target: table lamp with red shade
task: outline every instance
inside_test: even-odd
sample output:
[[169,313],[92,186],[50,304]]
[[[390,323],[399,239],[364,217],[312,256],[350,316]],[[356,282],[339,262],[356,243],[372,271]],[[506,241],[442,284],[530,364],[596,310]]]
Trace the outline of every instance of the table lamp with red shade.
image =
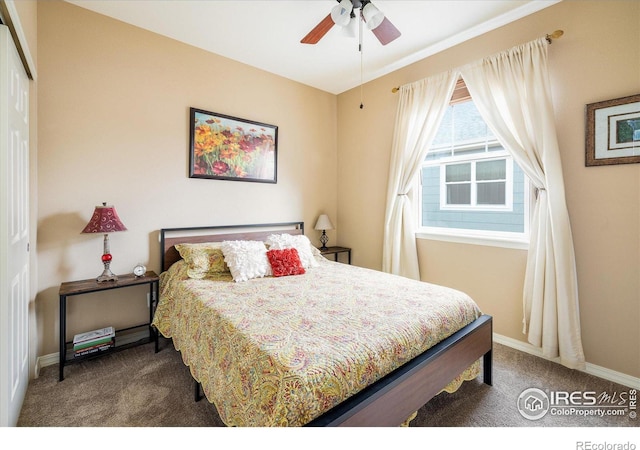
[[126,231],[127,229],[118,216],[114,206],[108,206],[105,202],[100,206],[96,206],[92,216],[89,222],[82,231],[82,233],[104,233],[104,240],[102,260],[104,267],[104,272],[95,280],[98,282],[117,281],[118,277],[110,270],[110,264],[112,260],[112,256],[110,252],[109,243],[109,233],[113,232]]

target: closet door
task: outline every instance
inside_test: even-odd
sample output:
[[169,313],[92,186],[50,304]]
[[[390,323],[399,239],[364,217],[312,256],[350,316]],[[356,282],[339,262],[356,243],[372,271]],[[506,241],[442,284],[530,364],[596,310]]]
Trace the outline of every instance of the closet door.
[[28,315],[29,297],[29,142],[28,103],[29,81],[7,27],[0,25],[0,426],[16,426],[28,382],[28,358],[29,350]]

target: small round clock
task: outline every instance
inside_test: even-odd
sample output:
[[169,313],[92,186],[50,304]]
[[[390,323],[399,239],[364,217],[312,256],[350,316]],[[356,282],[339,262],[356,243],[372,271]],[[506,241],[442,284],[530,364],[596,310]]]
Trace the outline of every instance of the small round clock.
[[142,264],[138,264],[134,267],[133,272],[133,274],[138,277],[145,275],[146,271],[146,267]]

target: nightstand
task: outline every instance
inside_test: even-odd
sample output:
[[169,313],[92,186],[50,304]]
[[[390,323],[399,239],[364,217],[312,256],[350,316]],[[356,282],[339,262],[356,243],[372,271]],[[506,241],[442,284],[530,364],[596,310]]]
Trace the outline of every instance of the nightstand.
[[[159,277],[154,271],[148,271],[142,276],[138,277],[132,274],[118,275],[118,280],[98,283],[95,278],[86,280],[65,282],[60,285],[59,296],[60,300],[59,309],[59,381],[64,380],[64,366],[76,362],[82,361],[116,351],[153,341],[157,342],[157,333],[151,325],[155,308],[158,298]],[[124,329],[116,330],[116,346],[111,349],[85,356],[75,357],[73,353],[73,343],[66,341],[66,307],[67,297],[90,293],[143,285],[149,285],[149,322]],[[149,330],[149,337],[133,342],[118,345],[118,334],[147,326]]]
[[348,257],[348,264],[351,264],[351,248],[336,246],[332,246],[325,249],[318,249],[323,256],[334,254],[334,261],[338,262],[338,255],[341,253],[347,253]]

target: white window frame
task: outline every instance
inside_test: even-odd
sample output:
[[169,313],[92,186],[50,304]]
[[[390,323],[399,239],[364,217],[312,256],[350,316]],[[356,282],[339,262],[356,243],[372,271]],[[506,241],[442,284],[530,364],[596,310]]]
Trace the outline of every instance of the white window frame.
[[[421,167],[434,166],[440,166],[440,209],[452,211],[513,211],[513,159],[508,151],[496,151],[494,152],[474,154],[467,157],[459,157],[445,158],[424,163]],[[499,180],[493,180],[490,182],[501,181],[505,181],[505,204],[501,205],[495,204],[477,204],[477,188],[483,181],[478,182],[476,178],[476,163],[482,161],[491,161],[493,160],[505,160],[506,172],[505,179]],[[456,183],[448,183],[446,180],[446,166],[466,163],[472,164],[471,177],[469,181],[471,192],[470,205],[460,204],[451,204],[447,203],[447,185]]]

